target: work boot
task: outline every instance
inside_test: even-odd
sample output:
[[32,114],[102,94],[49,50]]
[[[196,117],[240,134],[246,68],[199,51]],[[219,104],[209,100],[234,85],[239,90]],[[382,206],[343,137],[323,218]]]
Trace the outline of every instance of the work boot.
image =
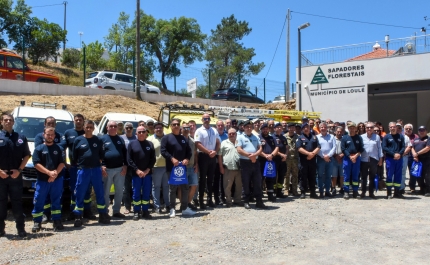
[[286,196],[284,195],[282,189],[280,188],[278,188],[276,192],[276,197],[279,198],[283,199],[287,197],[288,197],[288,195]]
[[215,208],[216,206],[212,200],[213,199],[208,199],[207,202],[207,206],[212,207],[210,208]]
[[357,198],[358,196],[358,191],[353,191],[353,198]]
[[99,216],[98,222],[104,224],[110,224],[110,219],[107,215],[109,214],[106,213],[100,213]]
[[71,211],[68,216],[66,220],[69,221],[75,220],[75,213],[74,215],[73,211]]
[[350,199],[349,198],[349,192],[344,192],[344,194],[343,198],[346,200]]
[[310,198],[317,199],[319,198],[317,194],[314,192],[313,191],[310,195]]
[[329,192],[325,192],[324,196],[332,198],[330,197],[333,197],[331,193]]
[[248,204],[250,203],[245,202],[244,204],[244,208],[247,209],[251,209],[250,205]]
[[199,199],[200,210],[201,209],[202,210],[207,208],[204,202],[203,198]]
[[339,191],[339,194],[344,194],[345,192],[343,188],[342,187]]
[[387,189],[387,194],[386,198],[388,199],[392,199],[392,190],[391,189]]
[[138,212],[135,212],[133,218],[134,221],[136,221],[140,219],[140,216]]
[[75,227],[81,227],[83,223],[82,220],[82,216],[75,216],[74,228]]
[[369,198],[376,199],[376,196],[372,193],[370,193],[369,196]]
[[274,192],[268,192],[268,200],[273,203],[276,202],[276,198],[273,193]]
[[91,220],[97,220],[97,217],[92,213],[91,209],[84,209],[83,214],[83,218],[85,218]]
[[404,199],[404,197],[400,190],[395,190],[394,193],[394,198]]
[[362,192],[359,197],[359,199],[361,199],[365,198],[365,194],[366,193]]
[[18,236],[21,237],[26,237],[27,235],[27,234],[24,228],[21,228],[17,230]]
[[49,220],[47,216],[48,215],[43,214],[41,224],[47,224]]
[[39,232],[42,228],[42,227],[41,223],[37,222],[34,222],[33,228],[32,229],[32,233],[34,233]]
[[54,220],[53,223],[53,227],[54,231],[63,230],[64,228],[63,224],[62,224],[61,220]]
[[260,199],[256,204],[256,208],[265,209],[267,209],[267,207]]
[[319,198],[324,198],[324,193],[322,192],[320,192]]

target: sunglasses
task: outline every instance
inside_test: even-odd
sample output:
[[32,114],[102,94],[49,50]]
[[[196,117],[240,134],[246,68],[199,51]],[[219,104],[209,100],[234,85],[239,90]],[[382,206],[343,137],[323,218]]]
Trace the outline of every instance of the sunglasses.
[[417,131],[421,132],[425,132],[427,130],[423,129],[420,129]]
[[139,131],[136,133],[141,134],[147,133],[147,131]]
[[14,120],[12,119],[3,119],[3,121],[8,122],[8,121],[11,122]]
[[374,132],[380,132],[380,130],[374,130]]
[[153,123],[149,123],[146,125],[150,126],[154,126],[154,124]]
[[190,127],[183,127],[184,130],[190,130]]
[[212,119],[208,118],[203,118],[204,121],[210,121]]
[[179,126],[181,125],[178,123],[172,123],[171,126],[176,126],[174,127]]

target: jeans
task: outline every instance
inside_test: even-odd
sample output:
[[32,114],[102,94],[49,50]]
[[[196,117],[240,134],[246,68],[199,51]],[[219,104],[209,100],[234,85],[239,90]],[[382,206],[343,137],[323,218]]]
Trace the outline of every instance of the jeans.
[[4,231],[5,225],[4,221],[7,217],[7,211],[8,195],[12,205],[12,210],[15,220],[16,224],[16,228],[19,230],[24,229],[25,223],[22,205],[22,200],[23,184],[22,175],[21,175],[15,179],[10,178],[12,177],[5,178],[7,179],[0,178],[0,232]]
[[106,168],[106,171],[108,175],[107,177],[103,177],[104,195],[106,205],[109,205],[109,201],[110,201],[109,197],[112,184],[114,185],[114,191],[115,189],[114,197],[114,201],[112,209],[114,214],[120,212],[122,198],[123,196],[123,192],[124,186],[125,176],[121,175],[122,167],[117,167],[119,168]]
[[161,207],[160,198],[160,191],[162,187],[163,192],[163,196],[164,202],[167,208],[170,204],[169,193],[169,185],[168,183],[169,177],[166,171],[166,167],[155,167],[151,170],[153,171],[152,176],[152,194],[155,208],[158,209]]
[[404,190],[406,185],[405,186],[406,178],[406,173],[408,164],[409,156],[403,156],[402,159],[403,159],[402,172],[402,178],[401,183],[400,190]]
[[324,159],[319,156],[317,156],[317,164],[318,178],[318,182],[319,192],[322,193],[324,192],[324,187],[326,191],[326,192],[330,192],[331,186],[331,176],[333,172],[333,158],[330,159],[330,162],[326,162]]

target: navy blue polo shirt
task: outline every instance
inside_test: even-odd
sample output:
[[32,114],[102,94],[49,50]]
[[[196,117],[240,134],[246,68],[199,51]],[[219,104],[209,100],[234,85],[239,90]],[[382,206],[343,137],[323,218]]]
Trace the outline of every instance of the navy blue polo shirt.
[[[40,164],[50,171],[56,170],[59,164],[64,163],[61,149],[56,143],[50,146],[44,145],[46,144],[41,144],[35,148],[32,158],[34,166]],[[43,181],[48,181],[49,176],[37,170],[37,179]],[[55,181],[59,179],[56,177]]]
[[348,157],[352,154],[360,153],[360,154],[364,152],[364,146],[362,137],[357,134],[353,136],[348,135],[344,135],[341,140],[341,148],[344,155]]
[[[37,134],[34,139],[34,146],[36,147],[44,143],[45,141],[44,136],[44,132]],[[54,142],[56,144],[60,144],[62,139],[62,135],[59,133],[55,131],[55,135]]]
[[265,154],[270,154],[277,148],[275,147],[279,147],[279,145],[277,143],[276,137],[273,135],[262,136],[264,135],[262,134],[259,135],[262,148],[262,152]]
[[[308,137],[306,134],[302,133],[298,138],[296,142],[296,148],[298,149],[300,148],[304,148],[306,151],[311,152],[315,150],[316,148],[320,148],[320,145],[317,137],[314,135],[310,133]],[[308,157],[307,156],[299,152],[299,157],[304,158]],[[315,157],[312,159],[316,159],[316,155]]]
[[0,169],[5,171],[9,171],[13,169],[19,169],[19,168],[24,157],[32,155],[29,149],[28,142],[26,137],[12,130],[12,133],[8,133],[7,131],[2,130],[0,133]]
[[79,167],[86,168],[93,168],[102,166],[100,161],[104,158],[103,142],[97,137],[93,136],[90,138],[86,138],[82,135],[77,137],[74,142],[72,150],[72,157]]
[[76,164],[73,159],[72,156],[73,143],[77,137],[82,135],[86,132],[84,130],[78,131],[77,131],[74,129],[68,129],[61,138],[60,146],[64,149],[63,150],[69,149],[69,156],[70,164],[75,166]]
[[[416,138],[412,141],[412,145],[416,153],[417,152],[418,152],[425,148],[426,146],[430,146],[429,136],[428,138],[427,134],[425,137],[421,138]],[[419,160],[426,159],[430,158],[430,151],[423,154],[417,156]]]
[[386,155],[388,157],[389,157],[393,158],[396,153],[400,154],[402,156],[405,150],[405,145],[404,136],[400,134],[396,134],[392,135],[393,134],[388,134],[384,136],[382,143],[382,149]]
[[124,166],[122,165],[127,165],[127,150],[125,144],[124,139],[117,135],[113,136],[106,134],[99,139],[102,141],[104,149],[104,155],[103,164],[108,168],[116,168]]
[[[274,134],[275,139],[276,137],[276,142],[279,148],[279,152],[283,154],[286,154],[287,152],[288,143],[286,138],[285,136],[281,134],[281,135]],[[276,159],[281,160],[283,159],[280,156],[276,156]]]

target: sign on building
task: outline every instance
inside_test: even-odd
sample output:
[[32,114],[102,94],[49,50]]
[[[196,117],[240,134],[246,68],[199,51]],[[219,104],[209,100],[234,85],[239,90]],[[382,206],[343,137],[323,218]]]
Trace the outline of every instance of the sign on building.
[[311,84],[316,84],[329,83],[326,77],[320,67],[319,66],[312,80]]

